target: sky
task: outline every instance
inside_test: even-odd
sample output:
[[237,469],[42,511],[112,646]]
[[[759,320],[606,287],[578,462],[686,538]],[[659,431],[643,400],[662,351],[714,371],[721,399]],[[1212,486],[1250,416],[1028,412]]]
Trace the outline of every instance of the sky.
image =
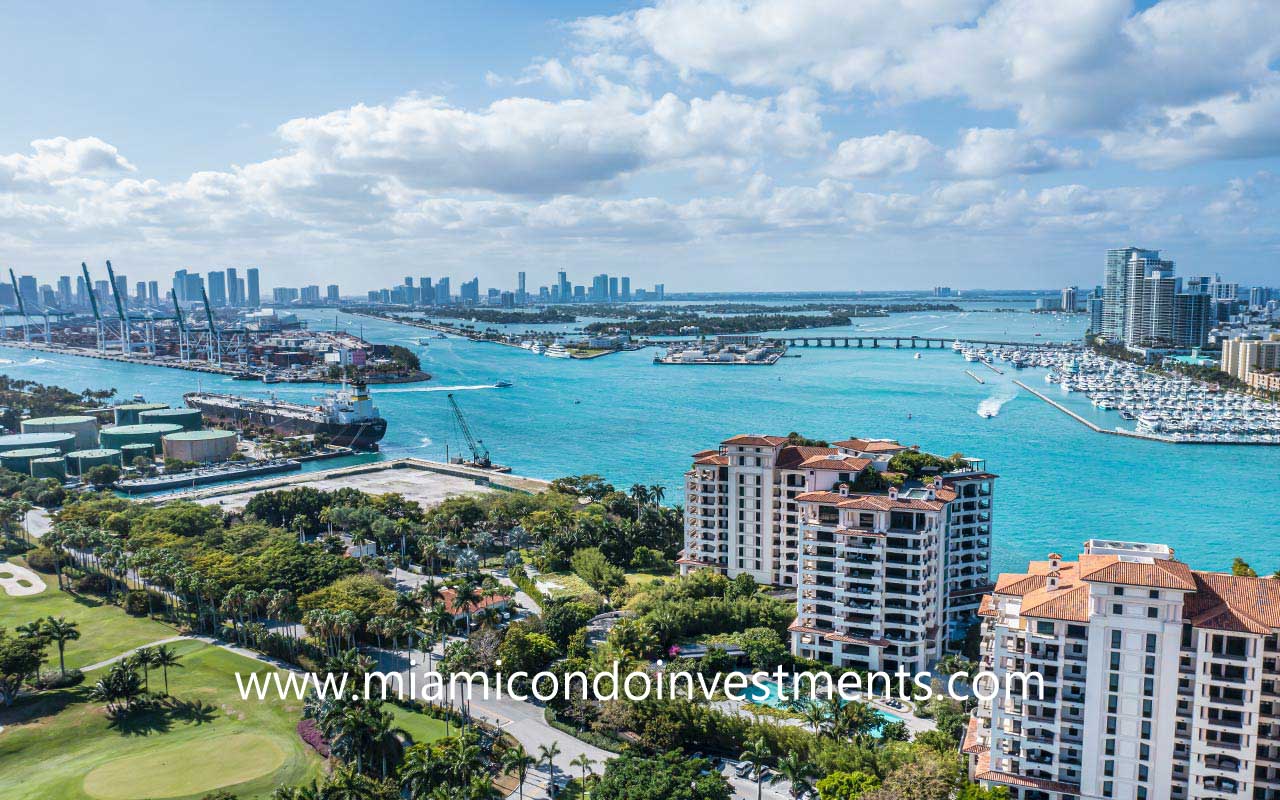
[[350,294],[415,276],[480,277],[483,286],[513,287],[518,269],[542,286],[562,268],[584,284],[596,273],[631,274],[634,287],[663,282],[669,291],[1045,288],[1099,283],[1106,248],[1131,245],[1160,249],[1186,275],[1217,272],[1240,283],[1280,285],[1280,15],[1272,0],[1072,0],[665,0],[638,2],[143,3],[9,4],[0,37],[0,106],[9,110],[0,132],[0,265],[47,279],[108,260],[131,279],[165,278],[175,270],[260,266],[267,286],[337,282]]

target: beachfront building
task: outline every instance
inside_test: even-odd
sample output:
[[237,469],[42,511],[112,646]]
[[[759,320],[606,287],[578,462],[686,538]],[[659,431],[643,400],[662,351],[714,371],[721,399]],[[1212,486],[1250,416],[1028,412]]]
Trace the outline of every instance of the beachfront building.
[[1164,545],[1090,540],[1077,560],[1065,561],[1057,553],[1030,564],[1025,573],[1001,575],[992,593],[983,600],[983,666],[1005,679],[1013,671],[1044,676],[1045,695],[1006,690],[977,706],[964,741],[971,777],[989,786],[1006,786],[1015,800],[1188,800],[1192,798],[1280,799],[1280,581],[1192,571]]
[[[686,547],[679,562],[682,573],[709,568],[731,577],[749,573],[757,582],[796,589],[798,617],[792,628],[794,653],[833,664],[871,668],[922,668],[940,656],[947,641],[960,639],[975,617],[981,596],[988,590],[993,482],[982,460],[934,458],[891,440],[849,439],[818,447],[777,436],[741,435],[723,441],[718,449],[698,452],[686,477]],[[912,462],[912,475],[894,471],[893,464]]]

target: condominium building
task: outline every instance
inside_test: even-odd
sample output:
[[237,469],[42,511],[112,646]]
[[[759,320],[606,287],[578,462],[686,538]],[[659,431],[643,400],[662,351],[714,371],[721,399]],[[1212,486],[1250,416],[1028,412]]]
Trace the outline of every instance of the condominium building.
[[1280,370],[1280,334],[1271,334],[1267,340],[1257,337],[1236,337],[1222,340],[1221,370],[1242,381],[1247,381],[1251,373],[1258,371]]
[[[983,666],[1001,678],[1001,689],[992,700],[979,702],[963,743],[972,778],[990,786],[1006,786],[1015,800],[1186,800],[1193,798],[1280,799],[1280,581],[1190,570],[1165,545],[1089,540],[1077,561],[1065,561],[1057,554],[1030,564],[1026,573],[1001,575],[992,593],[983,600]],[[1007,681],[1011,673],[1037,673],[1043,677],[1044,694]]]
[[723,441],[719,448],[695,454],[692,469],[686,473],[686,542],[680,564],[683,574],[696,569],[714,569],[730,577],[748,573],[760,583],[796,588],[798,618],[792,629],[794,653],[829,663],[868,668],[923,668],[937,658],[948,640],[961,638],[974,618],[982,595],[988,590],[993,483],[996,477],[986,472],[982,460],[967,458],[959,468],[924,467],[920,475],[903,475],[890,468],[894,456],[916,450],[891,440],[847,439],[821,448],[797,443],[780,436],[742,435]]

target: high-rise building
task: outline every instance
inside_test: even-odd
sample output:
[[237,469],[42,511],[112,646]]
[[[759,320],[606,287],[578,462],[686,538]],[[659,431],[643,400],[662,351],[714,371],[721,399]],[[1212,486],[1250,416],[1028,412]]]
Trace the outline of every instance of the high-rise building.
[[175,270],[172,283],[172,291],[174,299],[179,303],[187,302],[187,270],[183,269]]
[[1179,283],[1172,273],[1172,262],[1160,262],[1169,265],[1169,269],[1151,269],[1139,259],[1132,259],[1129,266],[1126,294],[1125,344],[1134,347],[1153,347],[1170,346],[1173,340],[1174,320],[1174,296],[1179,293]]
[[609,295],[609,276],[603,273],[593,277],[592,286],[589,298],[591,302],[607,302]]
[[274,287],[272,291],[272,299],[274,304],[281,305],[287,305],[299,299],[299,289],[290,287]]
[[75,306],[82,309],[88,308],[90,304],[88,287],[83,276],[76,276]]
[[246,305],[251,308],[258,308],[260,305],[260,293],[259,272],[258,268],[249,268],[247,271],[247,284]]
[[436,290],[432,283],[432,279],[428,277],[421,277],[419,281],[418,300],[420,304],[428,306],[436,303]]
[[152,280],[147,282],[148,299],[150,305],[158,307],[160,303],[160,298],[158,286],[158,281]]
[[137,281],[135,284],[135,292],[133,297],[133,301],[136,306],[141,307],[147,305],[147,285],[145,281]]
[[608,281],[608,302],[613,303],[618,302],[619,296],[619,282],[617,277],[610,277]]
[[0,306],[12,308],[17,306],[17,295],[11,283],[7,281],[0,281]]
[[239,307],[244,305],[244,300],[243,285],[239,277],[237,268],[226,268],[226,287],[228,304],[233,307]]
[[40,305],[40,301],[37,281],[34,276],[26,275],[18,277],[18,292],[24,302],[30,309],[34,309]]
[[655,295],[657,300],[661,301],[665,299],[665,284],[659,283],[655,285]]
[[937,298],[944,298],[952,296],[952,291],[951,287],[941,286],[935,286],[933,289],[933,296]]
[[1075,286],[1069,286],[1061,290],[1060,297],[1060,306],[1062,310],[1068,313],[1075,313],[1079,308],[1079,289]]
[[210,304],[214,307],[223,307],[227,305],[227,299],[226,273],[222,271],[210,271],[207,276],[208,286],[208,297]]
[[1110,341],[1116,343],[1126,342],[1126,319],[1130,264],[1147,269],[1147,275],[1150,270],[1160,266],[1159,251],[1155,251],[1132,247],[1107,250],[1104,277],[1104,293],[1103,324],[1099,333]]
[[557,283],[559,287],[559,302],[564,303],[570,302],[574,295],[573,291],[567,278],[567,274],[564,270],[557,273]]
[[317,306],[320,302],[320,287],[317,285],[308,285],[301,288],[300,293],[300,298],[303,303]]
[[59,305],[65,307],[69,307],[73,305],[73,300],[70,276],[63,275],[58,278],[58,287],[57,292]]
[[[982,667],[995,673],[994,699],[979,700],[961,749],[968,756],[970,777],[989,787],[1003,786],[1018,800],[1250,798],[1273,800],[1280,792],[1280,725],[1277,688],[1280,684],[1280,581],[1190,570],[1165,544],[1089,540],[1076,561],[1065,561],[1057,552],[1030,563],[1025,573],[1003,574],[983,604]],[[1043,692],[1010,678],[1015,673],[1041,675]]]
[[326,286],[326,300],[329,302],[336,303],[340,301],[339,286],[336,284],[331,284]]
[[441,277],[437,282],[435,292],[434,303],[437,305],[448,305],[452,303],[450,280],[448,277]]
[[478,304],[480,298],[478,276],[471,280],[463,282],[460,287],[459,297],[462,303]]
[[708,568],[731,577],[749,573],[757,582],[796,588],[798,618],[791,628],[793,653],[826,663],[863,669],[922,670],[940,656],[947,639],[961,639],[975,617],[981,595],[988,589],[992,495],[995,476],[986,472],[982,461],[971,458],[958,467],[941,459],[915,477],[887,476],[893,456],[913,450],[894,441],[850,439],[824,447],[796,445],[783,436],[741,435],[724,441],[717,449],[698,452],[686,477],[685,549],[678,563],[683,573]]
[[631,302],[632,296],[629,277],[624,276],[619,280],[621,281],[620,296],[621,302]]
[[1266,340],[1258,336],[1239,336],[1223,340],[1220,369],[1241,381],[1247,381],[1250,375],[1257,371],[1280,370],[1280,334],[1272,334]]
[[518,284],[515,301],[522,305],[527,301],[526,287],[526,275],[525,271],[519,271],[517,276],[518,280]]

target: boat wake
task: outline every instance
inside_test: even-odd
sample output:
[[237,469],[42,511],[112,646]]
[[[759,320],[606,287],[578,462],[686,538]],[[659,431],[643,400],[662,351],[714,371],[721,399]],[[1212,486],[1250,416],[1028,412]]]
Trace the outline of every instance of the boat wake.
[[978,415],[986,418],[990,418],[998,415],[1003,406],[1017,396],[1016,388],[1010,387],[1002,387],[993,395],[981,401],[977,409]]
[[476,385],[437,386],[427,387],[393,387],[383,388],[379,387],[372,390],[373,394],[378,395],[393,393],[424,393],[431,392],[484,390],[497,388],[492,384]]
[[934,332],[945,329],[949,327],[949,325],[943,324],[930,329],[926,333],[930,332]]

